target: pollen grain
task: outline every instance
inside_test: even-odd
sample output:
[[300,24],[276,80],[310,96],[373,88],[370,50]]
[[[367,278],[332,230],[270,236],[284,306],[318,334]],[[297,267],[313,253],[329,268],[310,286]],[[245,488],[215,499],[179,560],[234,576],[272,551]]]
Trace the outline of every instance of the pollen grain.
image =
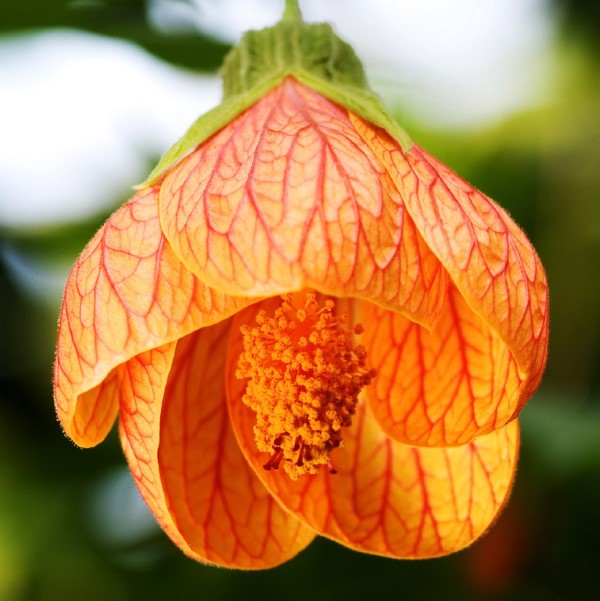
[[283,296],[283,302],[270,317],[264,310],[258,312],[255,326],[241,326],[244,348],[239,357],[236,377],[248,380],[242,401],[256,413],[255,440],[258,450],[271,454],[264,466],[265,470],[276,470],[282,467],[293,480],[305,474],[317,474],[322,466],[327,466],[331,474],[336,472],[330,458],[331,451],[342,444],[342,428],[350,426],[362,388],[370,383],[376,372],[366,366],[366,348],[353,342],[353,337],[363,332],[362,326],[347,327],[348,315],[344,313],[336,314],[334,301],[330,299],[321,302],[314,290]]

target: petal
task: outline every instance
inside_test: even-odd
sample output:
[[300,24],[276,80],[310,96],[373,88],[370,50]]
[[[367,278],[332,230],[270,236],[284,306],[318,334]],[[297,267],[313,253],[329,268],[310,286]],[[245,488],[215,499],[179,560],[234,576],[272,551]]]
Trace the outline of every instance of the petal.
[[197,560],[223,566],[248,569],[269,568],[290,559],[311,541],[315,534],[278,505],[257,478],[240,451],[230,426],[224,395],[224,365],[228,325],[226,321],[193,333],[177,342],[144,353],[130,360],[123,368],[120,430],[124,448],[135,480],[144,498],[169,536],[186,554]]
[[93,446],[103,439],[111,427],[117,411],[118,392],[114,384],[118,375],[111,372],[133,356],[176,339],[199,327],[220,321],[251,301],[243,299],[235,299],[207,287],[186,270],[165,240],[160,229],[155,189],[150,188],[136,194],[129,202],[116,211],[91,241],[76,262],[67,281],[60,318],[54,376],[55,405],[58,416],[66,433],[80,446]]
[[389,436],[401,442],[422,446],[447,446],[464,444],[507,423],[516,411],[522,396],[523,383],[514,357],[505,343],[486,321],[472,311],[453,286],[442,314],[431,332],[403,316],[367,303],[362,303],[362,319],[366,326],[362,341],[367,349],[369,362],[377,371],[377,376],[365,392],[378,423]]
[[337,296],[357,296],[370,298],[429,326],[435,322],[446,294],[447,275],[408,217],[397,189],[381,159],[362,141],[346,110],[289,78],[171,169],[160,188],[161,222],[168,240],[187,267],[209,285],[236,295],[267,296],[309,287]]
[[294,482],[282,471],[265,471],[262,467],[267,457],[257,451],[253,437],[254,413],[241,402],[245,384],[233,376],[241,347],[240,337],[234,335],[235,329],[244,322],[251,322],[257,309],[253,305],[234,318],[226,366],[227,398],[232,425],[242,451],[266,487],[290,511],[317,532],[356,550],[399,558],[423,558],[444,555],[467,546],[485,532],[506,502],[512,486],[518,454],[518,425],[515,421],[466,445],[449,448],[415,448],[391,440],[382,431],[364,403],[360,403],[351,427],[345,432],[343,446],[332,453],[332,461],[338,473],[333,475],[323,471],[316,476],[304,476]]
[[538,387],[546,363],[548,339],[548,286],[543,268],[535,250],[525,235],[504,210],[490,199],[463,180],[448,168],[414,144],[406,154],[401,149],[399,144],[378,130],[367,125],[374,141],[371,145],[376,155],[387,157],[407,210],[425,241],[441,262],[468,305],[496,331],[507,345],[516,360],[523,383],[514,416]]

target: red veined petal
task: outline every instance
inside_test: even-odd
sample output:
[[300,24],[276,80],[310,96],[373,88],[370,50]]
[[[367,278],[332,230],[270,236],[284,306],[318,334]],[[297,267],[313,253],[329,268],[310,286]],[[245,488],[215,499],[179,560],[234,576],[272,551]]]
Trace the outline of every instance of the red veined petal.
[[160,437],[160,411],[167,379],[173,360],[177,343],[171,342],[157,348],[152,349],[132,358],[115,370],[118,375],[118,398],[121,409],[119,424],[120,438],[135,482],[142,496],[162,527],[175,543],[184,550],[188,548],[186,542],[175,525],[167,505],[161,479],[156,455]]
[[171,245],[184,263],[207,284],[235,295],[269,296],[309,287],[331,295],[364,297],[408,315],[413,319],[430,327],[436,320],[446,295],[447,277],[437,258],[426,245],[407,214],[395,184],[383,163],[360,137],[347,111],[289,77],[235,120],[173,167],[160,187],[161,224]]
[[112,425],[117,411],[117,391],[114,384],[116,375],[110,373],[133,356],[176,339],[199,327],[216,322],[230,315],[251,301],[233,298],[209,288],[188,272],[173,252],[160,230],[156,193],[153,187],[138,193],[126,204],[116,211],[90,242],[76,262],[67,281],[61,312],[54,375],[55,407],[65,433],[81,446],[93,446],[104,438]]
[[284,472],[262,469],[268,457],[257,451],[253,434],[255,415],[241,400],[246,383],[235,378],[234,374],[242,344],[235,332],[240,325],[253,323],[258,306],[251,306],[233,318],[226,368],[227,401],[234,431],[243,453],[267,488],[288,510],[319,533],[356,550],[400,558],[424,558],[448,554],[469,545],[489,527],[508,498],[516,467],[519,437],[517,421],[465,445],[448,448],[416,448],[393,441],[385,435],[363,401],[359,406],[351,427],[344,430],[342,447],[332,452],[332,461],[338,473],[334,475],[324,470],[315,476],[303,476],[293,482]]
[[403,316],[367,303],[362,303],[362,319],[365,326],[363,341],[368,353],[369,364],[377,370],[377,376],[365,393],[376,418],[385,432],[397,441],[422,446],[446,446],[463,444],[504,424],[514,415],[521,398],[522,382],[514,356],[496,331],[470,309],[455,287],[451,287],[443,313],[431,332]]
[[228,325],[226,321],[193,333],[177,342],[139,355],[123,366],[120,433],[134,479],[146,501],[169,536],[185,553],[197,560],[223,566],[248,569],[269,568],[290,559],[311,541],[315,534],[277,504],[257,478],[240,451],[230,426],[224,394],[224,367]]
[[547,357],[549,310],[548,286],[543,268],[535,250],[523,232],[502,208],[415,144],[405,154],[398,144],[383,132],[356,117],[351,116],[363,138],[378,156],[383,157],[398,186],[407,211],[425,241],[441,262],[468,305],[498,333],[514,355],[523,382],[514,417],[533,393],[541,380]]

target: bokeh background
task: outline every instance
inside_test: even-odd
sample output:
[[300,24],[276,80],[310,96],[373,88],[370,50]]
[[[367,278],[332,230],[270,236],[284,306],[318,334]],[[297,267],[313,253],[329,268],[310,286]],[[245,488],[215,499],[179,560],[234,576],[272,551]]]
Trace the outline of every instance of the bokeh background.
[[282,0],[2,0],[0,10],[0,601],[112,601],[212,599],[314,600],[382,598],[460,600],[481,599],[574,600],[596,592],[600,557],[600,6],[596,0],[303,0],[301,4],[306,20],[330,20],[364,60],[371,82],[412,137],[506,207],[531,237],[546,267],[551,289],[551,349],[544,383],[523,412],[520,467],[511,502],[490,533],[466,551],[433,561],[403,562],[357,554],[321,538],[283,567],[261,573],[241,573],[199,565],[184,557],[159,530],[132,486],[115,432],[98,448],[80,452],[63,436],[52,411],[51,372],[60,295],[70,266],[87,240],[194,119],[219,101],[218,65],[244,29],[274,24],[282,8]]

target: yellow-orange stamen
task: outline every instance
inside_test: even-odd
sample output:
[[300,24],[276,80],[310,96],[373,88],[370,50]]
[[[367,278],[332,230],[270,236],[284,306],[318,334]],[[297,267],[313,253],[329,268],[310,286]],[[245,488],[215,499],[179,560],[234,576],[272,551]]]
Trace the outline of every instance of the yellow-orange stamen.
[[316,474],[322,465],[326,465],[331,473],[335,473],[329,454],[342,443],[341,428],[350,426],[361,389],[370,383],[376,373],[366,367],[366,352],[363,346],[353,344],[352,335],[359,335],[364,330],[360,324],[349,330],[344,325],[348,319],[347,314],[334,314],[335,302],[329,298],[320,306],[315,291],[308,291],[298,294],[284,296],[282,303],[271,317],[262,309],[256,317],[257,326],[241,328],[244,349],[239,358],[236,377],[249,379],[242,401],[256,413],[255,439],[258,450],[272,454],[263,467],[267,470],[277,470],[281,465],[293,480],[304,474]]

